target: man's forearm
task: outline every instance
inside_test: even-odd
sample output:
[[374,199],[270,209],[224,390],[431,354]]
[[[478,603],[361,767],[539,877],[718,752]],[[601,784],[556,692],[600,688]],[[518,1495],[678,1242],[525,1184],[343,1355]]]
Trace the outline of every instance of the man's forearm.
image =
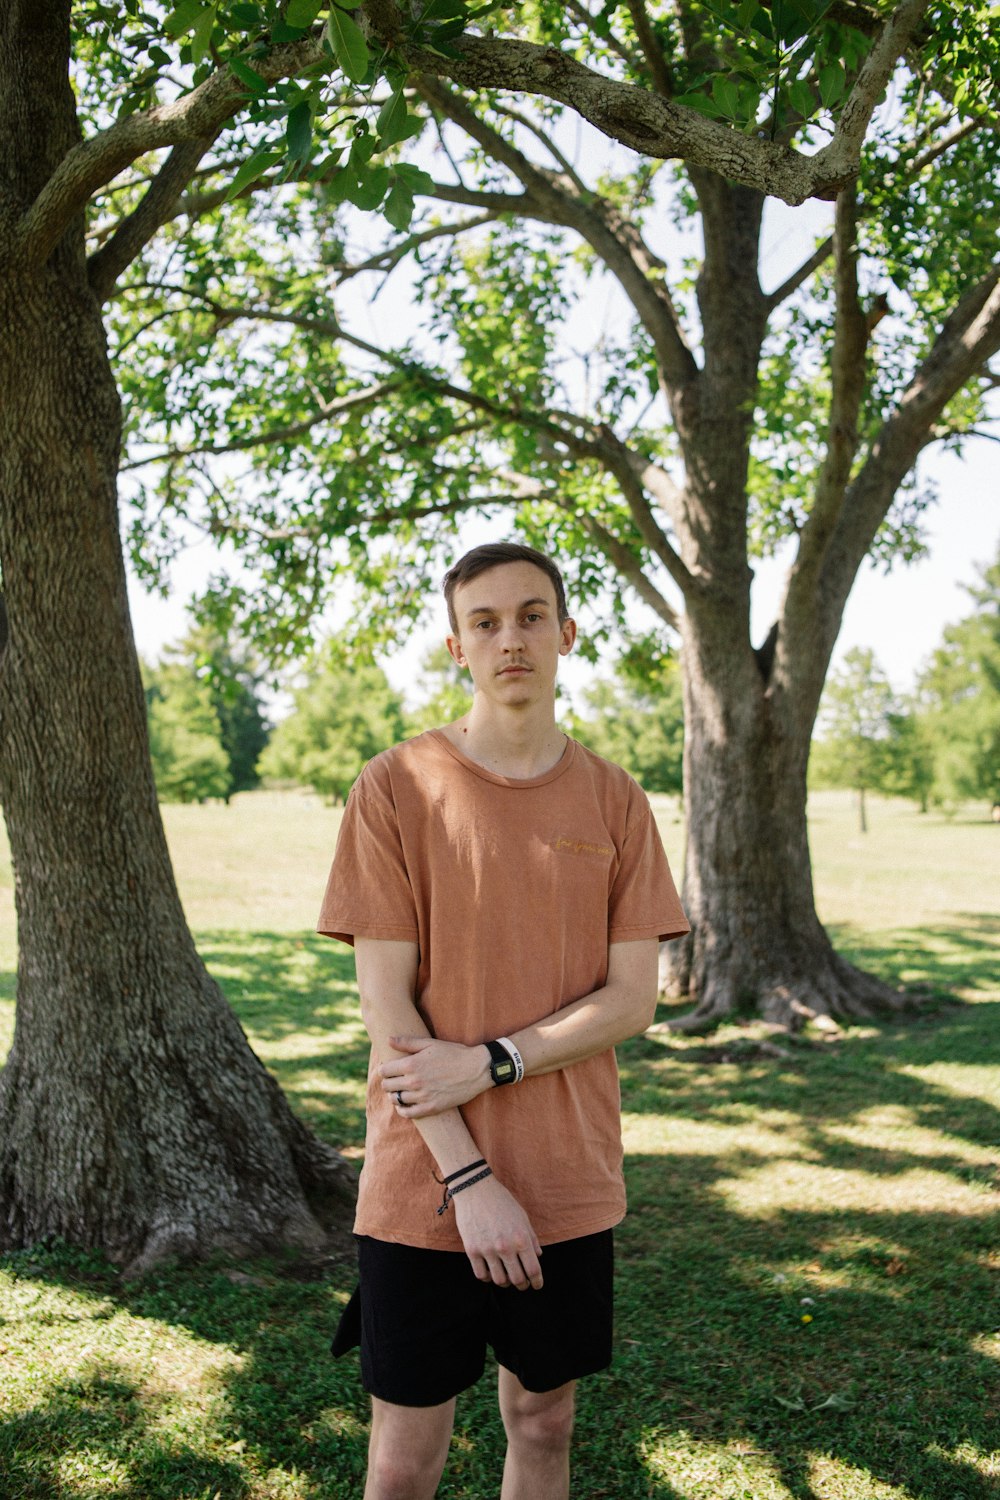
[[[375,999],[361,995],[362,1016],[377,1059],[381,1063],[406,1056],[392,1047],[390,1037],[396,1033],[431,1039],[431,1034],[412,1000],[406,994],[383,989]],[[435,1114],[412,1120],[438,1166],[442,1178],[462,1168],[481,1154],[457,1106]]]
[[[612,946],[607,982],[598,990],[509,1035],[521,1055],[527,1077],[560,1070],[605,1051],[626,1038],[645,1030],[653,1018],[656,999],[658,945],[652,940]],[[383,1087],[390,1092],[402,1090],[408,1101],[405,1112],[414,1120],[440,1113],[454,1105],[464,1104],[492,1086],[489,1051],[483,1043],[469,1046],[426,1038],[423,1025],[420,1034],[393,1031],[387,1040],[398,1057],[382,1065]]]

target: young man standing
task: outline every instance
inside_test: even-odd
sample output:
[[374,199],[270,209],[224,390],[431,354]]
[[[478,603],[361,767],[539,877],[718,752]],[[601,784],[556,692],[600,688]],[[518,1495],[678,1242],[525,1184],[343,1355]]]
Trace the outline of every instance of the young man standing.
[[569,1495],[569,1451],[576,1381],[611,1362],[612,1228],[625,1213],[615,1044],[648,1027],[656,1004],[658,942],[688,931],[646,797],[627,774],[567,738],[556,726],[554,709],[557,663],[575,644],[561,577],[552,559],[515,543],[474,548],[445,577],[451,656],[471,673],[475,700],[466,717],[382,753],[369,764],[350,793],[318,930],[354,944],[362,1013],[372,1041],[366,1154],[357,1211],[360,1283],[333,1342],[337,1354],[358,1342],[373,1413],[365,1500],[431,1500],[447,1457],[457,1395],[481,1376],[488,1344],[499,1362],[499,1401],[508,1441],[501,1500],[558,1500]]

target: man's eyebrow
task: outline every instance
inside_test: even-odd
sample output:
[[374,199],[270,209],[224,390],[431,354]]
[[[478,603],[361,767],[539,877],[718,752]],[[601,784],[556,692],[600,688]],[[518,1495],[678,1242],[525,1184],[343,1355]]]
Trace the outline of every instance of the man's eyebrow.
[[[535,597],[522,601],[518,606],[518,610],[522,610],[530,606],[541,605],[550,608],[554,607],[552,601],[539,597]],[[490,605],[469,607],[465,612],[466,616],[470,617],[477,614],[489,614],[498,612],[496,606]]]

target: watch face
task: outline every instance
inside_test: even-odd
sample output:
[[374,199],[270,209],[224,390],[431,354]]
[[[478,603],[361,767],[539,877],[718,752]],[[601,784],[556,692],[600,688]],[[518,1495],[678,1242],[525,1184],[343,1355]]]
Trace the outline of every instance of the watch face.
[[496,1064],[494,1070],[494,1077],[498,1083],[506,1083],[513,1080],[515,1074],[515,1070],[513,1062],[509,1060],[502,1063]]

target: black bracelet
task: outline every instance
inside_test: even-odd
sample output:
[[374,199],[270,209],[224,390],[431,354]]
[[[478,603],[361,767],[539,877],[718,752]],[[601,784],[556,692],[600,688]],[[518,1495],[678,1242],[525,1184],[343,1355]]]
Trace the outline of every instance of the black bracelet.
[[454,1181],[465,1174],[486,1165],[486,1161],[483,1157],[466,1166],[442,1178],[435,1179],[443,1185],[447,1185]]
[[483,1170],[452,1188],[446,1186],[442,1202],[436,1211],[438,1216],[443,1215],[452,1199],[456,1194],[492,1175],[492,1169],[486,1165]]

